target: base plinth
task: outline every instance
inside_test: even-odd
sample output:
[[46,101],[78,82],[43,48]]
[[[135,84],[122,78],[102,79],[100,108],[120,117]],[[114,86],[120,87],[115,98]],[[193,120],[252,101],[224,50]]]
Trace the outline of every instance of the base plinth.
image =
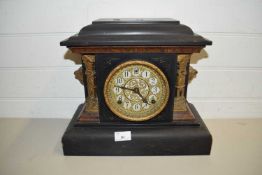
[[[212,137],[201,118],[192,104],[188,104],[196,120],[196,124],[189,125],[181,123],[168,125],[169,124],[139,125],[117,124],[91,124],[79,125],[78,119],[84,106],[80,105],[65,132],[62,139],[64,155],[102,155],[126,156],[139,155],[209,155],[210,153],[212,142]],[[131,131],[131,140],[127,141],[121,141],[115,142],[114,132]]]

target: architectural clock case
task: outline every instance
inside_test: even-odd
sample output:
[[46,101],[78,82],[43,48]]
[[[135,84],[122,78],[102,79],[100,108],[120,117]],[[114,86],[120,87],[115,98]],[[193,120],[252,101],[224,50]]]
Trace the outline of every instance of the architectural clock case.
[[101,122],[111,122],[115,121],[124,122],[151,122],[160,121],[165,122],[172,121],[173,117],[173,110],[175,86],[176,81],[174,75],[177,69],[176,66],[177,58],[176,54],[144,54],[130,54],[96,54],[96,63],[95,67],[96,75],[97,92],[99,104],[99,116]]
[[187,101],[187,85],[195,76],[197,71],[190,66],[190,58],[193,53],[199,53],[205,46],[213,44],[212,42],[193,32],[191,28],[182,24],[177,20],[166,18],[148,19],[110,19],[99,19],[84,27],[76,34],[61,42],[61,46],[66,46],[70,51],[81,55],[82,65],[75,73],[76,78],[84,85],[85,95],[85,104],[80,105],[64,134],[62,139],[64,155],[118,155],[122,156],[139,155],[205,155],[210,154],[212,143],[212,137],[194,106]]

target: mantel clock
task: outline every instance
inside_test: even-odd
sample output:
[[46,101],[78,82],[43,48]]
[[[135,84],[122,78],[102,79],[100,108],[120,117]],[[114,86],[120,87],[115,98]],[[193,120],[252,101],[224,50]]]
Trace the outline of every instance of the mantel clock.
[[76,78],[84,85],[85,95],[85,103],[79,106],[62,139],[64,154],[69,155],[176,155],[209,154],[212,142],[212,137],[193,105],[187,102],[187,90],[188,82],[194,78],[197,72],[190,64],[190,57],[192,53],[197,53],[207,45],[211,46],[212,42],[193,32],[188,26],[182,25],[179,21],[167,18],[159,19],[101,19],[93,21],[91,25],[82,28],[79,33],[61,42],[60,45],[68,47],[71,52],[81,54],[82,66],[75,73]]

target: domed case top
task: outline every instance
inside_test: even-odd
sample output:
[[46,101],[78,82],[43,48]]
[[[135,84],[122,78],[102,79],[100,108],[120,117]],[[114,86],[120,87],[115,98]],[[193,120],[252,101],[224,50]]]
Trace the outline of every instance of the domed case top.
[[206,39],[201,36],[194,33],[192,29],[176,20],[169,18],[150,19],[150,18],[135,19],[131,18],[124,18],[120,19],[100,19],[93,21],[91,25],[88,25],[82,28],[78,34],[72,36],[65,40],[60,43],[61,46],[73,47],[94,46],[161,46],[204,46],[213,44],[211,41]]

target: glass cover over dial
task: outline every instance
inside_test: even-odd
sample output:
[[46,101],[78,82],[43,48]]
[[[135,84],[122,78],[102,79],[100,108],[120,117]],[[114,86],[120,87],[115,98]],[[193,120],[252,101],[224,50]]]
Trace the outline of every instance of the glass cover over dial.
[[168,101],[169,95],[169,85],[167,79],[162,71],[157,67],[151,63],[144,61],[132,60],[134,61],[128,61],[121,64],[114,68],[108,76],[105,82],[104,91],[104,95],[106,103],[110,110],[119,117],[126,120],[131,121],[144,121],[150,119],[154,117],[162,111],[166,105]]

